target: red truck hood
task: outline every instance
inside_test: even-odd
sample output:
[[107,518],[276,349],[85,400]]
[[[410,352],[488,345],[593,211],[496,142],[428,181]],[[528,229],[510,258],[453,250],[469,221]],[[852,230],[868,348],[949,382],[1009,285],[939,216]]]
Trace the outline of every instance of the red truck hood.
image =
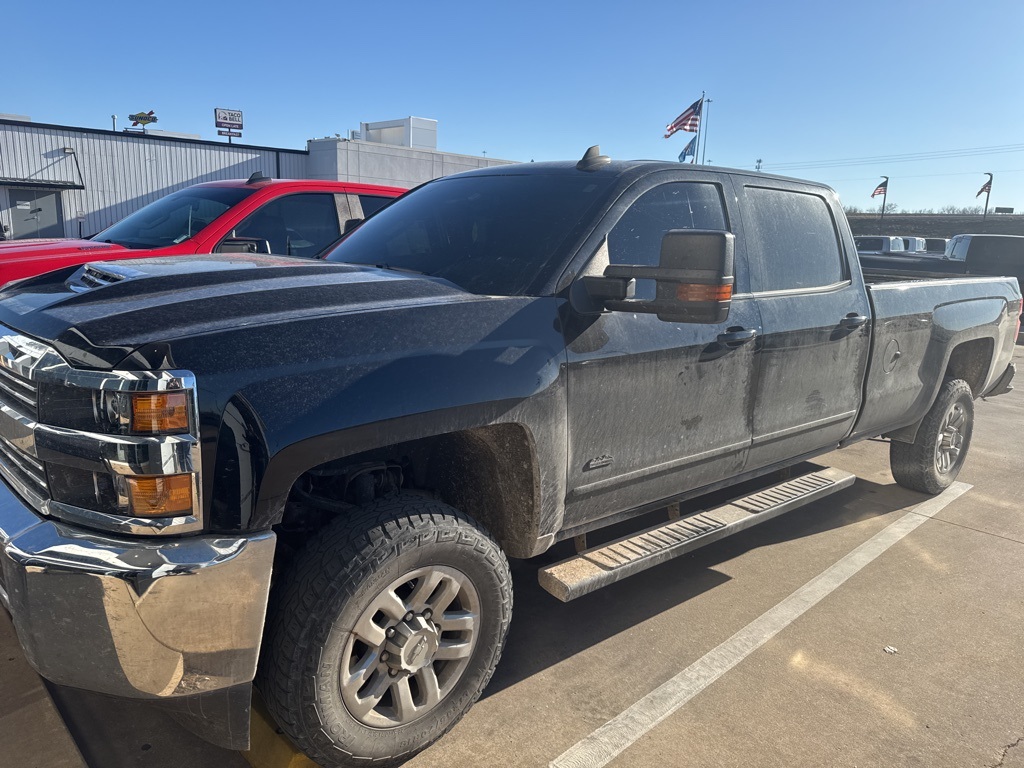
[[24,239],[22,240],[0,241],[0,264],[22,260],[77,253],[89,253],[89,260],[93,260],[95,254],[96,259],[115,251],[120,252],[127,250],[122,246],[111,243],[105,243],[75,239]]

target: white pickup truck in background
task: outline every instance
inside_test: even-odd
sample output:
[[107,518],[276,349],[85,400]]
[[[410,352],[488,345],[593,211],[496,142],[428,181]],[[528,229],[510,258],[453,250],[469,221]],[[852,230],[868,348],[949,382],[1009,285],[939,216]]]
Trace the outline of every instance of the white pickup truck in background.
[[903,238],[896,236],[855,236],[855,244],[859,255],[872,255],[905,254],[906,248]]

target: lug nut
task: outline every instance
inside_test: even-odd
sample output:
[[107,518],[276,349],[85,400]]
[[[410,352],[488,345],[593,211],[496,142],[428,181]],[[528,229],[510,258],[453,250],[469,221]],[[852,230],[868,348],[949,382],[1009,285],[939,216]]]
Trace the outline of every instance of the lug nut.
[[394,669],[390,669],[389,672],[389,676],[394,677],[398,676],[398,670]]
[[390,638],[394,636],[396,632],[395,628],[394,627],[390,627],[385,630],[385,633],[386,637]]
[[385,651],[380,654],[380,660],[385,662],[389,659],[390,655],[387,651]]
[[428,607],[423,613],[423,615],[424,619],[429,620],[432,616],[432,612]]
[[406,622],[410,621],[414,618],[414,614],[411,610],[409,612],[405,614],[404,619]]

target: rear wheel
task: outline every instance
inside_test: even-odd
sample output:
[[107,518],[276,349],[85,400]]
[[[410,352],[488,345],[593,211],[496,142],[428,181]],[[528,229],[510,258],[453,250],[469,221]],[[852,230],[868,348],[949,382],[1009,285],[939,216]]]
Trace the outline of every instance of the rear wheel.
[[349,519],[337,520],[306,546],[275,591],[258,682],[267,704],[284,731],[316,762],[325,767],[397,765],[434,741],[454,726],[480,695],[497,664],[512,612],[511,580],[506,559],[488,533],[464,514],[435,500],[409,495],[374,501]]
[[954,482],[965,460],[972,436],[974,416],[974,402],[970,386],[962,379],[950,379],[945,381],[933,405],[923,420],[913,443],[890,442],[890,461],[893,477],[902,486],[929,494],[938,494]]

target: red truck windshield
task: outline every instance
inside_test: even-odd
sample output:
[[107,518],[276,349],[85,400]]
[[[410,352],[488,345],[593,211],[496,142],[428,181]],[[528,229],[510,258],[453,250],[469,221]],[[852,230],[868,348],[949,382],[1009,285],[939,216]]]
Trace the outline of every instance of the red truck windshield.
[[236,205],[256,190],[246,188],[222,187],[193,187],[170,194],[144,207],[92,237],[94,241],[114,243],[131,249],[149,249],[165,247],[180,243],[193,236],[230,208]]

